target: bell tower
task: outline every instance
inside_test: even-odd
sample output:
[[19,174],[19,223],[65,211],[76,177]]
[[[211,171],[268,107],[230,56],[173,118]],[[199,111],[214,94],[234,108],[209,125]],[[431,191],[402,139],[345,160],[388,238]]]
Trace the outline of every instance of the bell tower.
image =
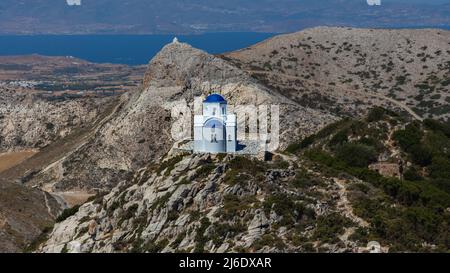
[[202,115],[196,115],[194,118],[194,152],[199,153],[229,153],[236,152],[237,142],[236,138],[237,134],[236,117],[234,114],[228,115],[227,110],[227,102],[221,95],[213,94],[207,97],[203,102],[203,111]]

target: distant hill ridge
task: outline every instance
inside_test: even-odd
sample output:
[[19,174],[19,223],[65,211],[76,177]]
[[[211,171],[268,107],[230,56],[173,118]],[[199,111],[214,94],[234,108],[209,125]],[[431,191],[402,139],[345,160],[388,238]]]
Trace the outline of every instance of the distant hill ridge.
[[288,97],[303,105],[317,109],[325,109],[339,115],[358,114],[365,105],[384,104],[409,113],[417,119],[428,117],[446,119],[450,116],[450,49],[450,31],[434,29],[409,30],[365,29],[324,27],[318,27],[295,33],[277,36],[245,49],[223,55],[223,57],[249,73],[259,80]]
[[243,31],[266,32],[274,33],[281,32],[290,32],[319,25],[365,27],[421,27],[426,26],[449,27],[448,16],[450,12],[450,3],[446,1],[382,1],[381,6],[369,6],[366,0],[323,0],[319,1],[275,0],[247,0],[211,1],[207,0],[193,1],[171,0],[94,0],[72,1],[60,0],[25,0],[21,1],[11,0],[2,0],[0,4],[0,34],[104,34],[108,33],[137,34],[191,33]]

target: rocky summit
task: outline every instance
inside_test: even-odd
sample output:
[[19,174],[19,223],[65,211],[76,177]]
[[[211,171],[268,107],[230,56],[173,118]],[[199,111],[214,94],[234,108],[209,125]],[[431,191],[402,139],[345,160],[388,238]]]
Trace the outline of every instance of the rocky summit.
[[[185,102],[192,106],[195,97],[208,94],[212,90],[220,91],[232,104],[279,104],[283,113],[281,117],[283,126],[281,127],[282,145],[286,146],[294,136],[307,134],[335,119],[332,115],[301,106],[262,85],[243,71],[221,59],[182,43],[173,43],[166,46],[150,63],[144,78],[141,91],[118,98],[116,104],[106,110],[110,112],[101,119],[81,144],[69,154],[35,175],[31,182],[42,184],[51,183],[53,188],[58,190],[83,189],[111,189],[122,179],[126,178],[150,162],[158,161],[173,145],[171,134],[171,110],[173,106]],[[286,133],[296,126],[293,114],[305,120],[293,134]]]
[[[60,252],[327,252],[448,251],[449,199],[450,133],[447,109],[449,105],[449,32],[441,30],[373,30],[330,28],[315,28],[293,34],[280,36],[239,51],[215,56],[178,41],[166,45],[150,62],[140,87],[135,90],[111,97],[86,97],[65,101],[51,101],[35,96],[16,94],[13,90],[0,87],[3,96],[0,106],[0,152],[34,149],[35,154],[0,173],[0,184],[8,198],[0,198],[0,251]],[[186,106],[195,113],[195,98],[218,92],[232,105],[278,105],[280,109],[280,144],[277,150],[258,156],[232,154],[193,154],[181,148],[180,141],[173,138],[173,108]],[[24,217],[30,204],[34,204],[32,212],[40,219]]]

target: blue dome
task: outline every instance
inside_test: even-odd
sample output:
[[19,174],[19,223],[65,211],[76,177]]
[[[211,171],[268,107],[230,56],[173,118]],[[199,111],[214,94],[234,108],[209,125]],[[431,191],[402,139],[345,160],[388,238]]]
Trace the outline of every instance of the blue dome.
[[226,101],[221,95],[217,94],[212,94],[208,96],[204,101],[204,103],[227,103]]

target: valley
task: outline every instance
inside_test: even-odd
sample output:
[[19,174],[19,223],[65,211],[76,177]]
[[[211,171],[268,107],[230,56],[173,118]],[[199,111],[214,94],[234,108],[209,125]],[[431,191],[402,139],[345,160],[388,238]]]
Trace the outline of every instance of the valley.
[[0,56],[0,86],[4,89],[12,89],[24,92],[28,94],[32,93],[41,98],[48,100],[57,100],[74,99],[85,96],[109,96],[118,94],[135,89],[140,84],[146,66],[132,66],[112,64],[101,64],[91,63],[83,60],[68,56],[64,57],[50,57],[38,55],[28,55],[26,56]]

